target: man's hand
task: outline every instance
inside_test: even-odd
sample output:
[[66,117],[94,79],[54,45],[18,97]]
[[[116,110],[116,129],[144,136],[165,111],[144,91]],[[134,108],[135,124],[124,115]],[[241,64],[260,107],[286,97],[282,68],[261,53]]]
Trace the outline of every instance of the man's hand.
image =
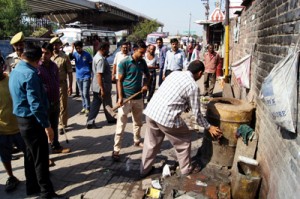
[[143,86],[141,90],[141,92],[145,93],[146,92],[148,91],[148,86]]
[[105,95],[104,89],[100,89],[99,97],[103,99]]
[[50,127],[46,128],[45,127],[45,131],[48,138],[48,143],[52,143],[54,138],[54,133],[52,128]]
[[112,82],[115,82],[116,78],[115,75],[112,75]]
[[165,75],[163,75],[162,78],[162,80],[165,80]]
[[222,137],[222,132],[218,127],[214,126],[211,125],[209,129],[208,130],[212,137],[214,138],[218,138],[218,139]]
[[123,98],[121,97],[119,97],[118,102],[117,102],[120,107],[123,106]]

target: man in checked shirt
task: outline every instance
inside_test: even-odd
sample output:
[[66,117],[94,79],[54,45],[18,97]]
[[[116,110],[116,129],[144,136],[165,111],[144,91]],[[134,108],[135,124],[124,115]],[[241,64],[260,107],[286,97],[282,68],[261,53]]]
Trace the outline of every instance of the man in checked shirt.
[[196,83],[196,81],[200,79],[204,70],[204,66],[202,62],[197,60],[190,63],[188,67],[188,71],[174,71],[170,76],[170,78],[166,78],[165,80],[154,95],[144,111],[146,118],[146,128],[140,173],[141,177],[145,177],[150,173],[156,154],[160,151],[160,147],[165,137],[166,136],[173,146],[174,146],[182,175],[189,175],[193,170],[191,164],[191,133],[185,123],[180,116],[183,111],[190,109],[196,117],[197,123],[205,128],[210,133],[212,137],[218,137],[222,136],[222,132],[218,127],[210,125],[200,112],[200,90]]

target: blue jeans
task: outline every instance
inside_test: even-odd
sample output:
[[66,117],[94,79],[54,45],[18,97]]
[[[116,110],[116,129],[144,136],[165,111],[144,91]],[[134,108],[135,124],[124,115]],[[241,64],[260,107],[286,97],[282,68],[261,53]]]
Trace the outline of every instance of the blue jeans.
[[89,93],[91,81],[90,79],[78,79],[77,77],[77,84],[79,88],[80,93],[82,98],[82,107],[87,110],[91,109],[90,108],[90,97]]

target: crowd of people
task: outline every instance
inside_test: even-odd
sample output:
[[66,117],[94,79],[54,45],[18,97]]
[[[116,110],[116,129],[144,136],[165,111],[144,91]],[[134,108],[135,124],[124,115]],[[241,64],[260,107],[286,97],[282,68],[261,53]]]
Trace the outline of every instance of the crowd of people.
[[[55,192],[49,176],[49,166],[54,165],[49,158],[49,145],[52,153],[69,153],[70,149],[60,145],[58,137],[65,132],[68,124],[68,98],[72,93],[73,73],[70,59],[75,59],[76,80],[82,99],[82,109],[79,113],[87,116],[86,129],[95,129],[102,128],[95,123],[95,121],[102,103],[107,122],[116,126],[112,156],[112,161],[120,161],[121,144],[128,118],[128,114],[131,113],[133,126],[133,145],[143,149],[140,170],[141,177],[145,177],[151,172],[153,163],[165,136],[174,146],[182,175],[188,175],[194,171],[191,161],[191,133],[179,114],[191,110],[195,116],[197,123],[205,128],[212,137],[219,137],[223,134],[218,127],[209,124],[200,112],[200,90],[196,82],[204,73],[205,83],[205,94],[211,95],[214,85],[216,67],[219,61],[219,55],[213,51],[213,46],[209,45],[202,63],[199,56],[200,46],[196,44],[187,61],[187,54],[179,46],[178,39],[171,39],[171,47],[170,51],[163,44],[162,38],[158,38],[155,45],[147,45],[142,41],[137,41],[132,47],[130,42],[121,43],[121,51],[117,53],[111,69],[106,59],[109,54],[109,42],[100,42],[93,57],[83,49],[82,41],[75,42],[72,46],[72,51],[68,56],[63,52],[61,47],[62,43],[59,37],[55,37],[39,46],[32,44],[24,45],[24,36],[22,31],[13,37],[10,42],[15,51],[7,57],[5,63],[1,62],[0,77],[0,156],[9,177],[6,184],[5,190],[9,192],[16,188],[19,181],[13,174],[11,162],[13,148],[16,147],[24,153],[24,163],[27,195],[40,194],[40,198],[51,198],[60,197]],[[106,110],[105,106],[112,106],[112,88],[114,81],[116,85],[116,104],[119,106],[116,119]],[[143,142],[141,136],[141,131],[143,123],[143,113],[146,117],[146,130]],[[159,68],[158,88],[156,90],[156,76]],[[90,89],[92,93],[92,102],[90,102]],[[148,101],[145,109],[144,99]],[[132,99],[126,100],[134,95]]]

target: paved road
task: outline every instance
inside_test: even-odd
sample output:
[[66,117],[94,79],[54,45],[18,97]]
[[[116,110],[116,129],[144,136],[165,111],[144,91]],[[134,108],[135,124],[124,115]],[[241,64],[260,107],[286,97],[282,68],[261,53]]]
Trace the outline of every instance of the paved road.
[[[66,147],[70,147],[72,151],[68,154],[51,154],[50,157],[54,160],[56,165],[50,168],[51,174],[51,179],[57,192],[71,198],[115,198],[119,199],[124,198],[142,198],[141,184],[141,180],[137,180],[142,149],[133,146],[132,125],[131,119],[127,124],[121,152],[121,163],[115,163],[111,160],[111,156],[114,140],[115,125],[107,125],[102,107],[95,123],[104,127],[100,129],[87,130],[85,127],[87,116],[77,114],[81,109],[81,98],[69,98],[69,108],[70,116],[67,136],[70,144],[65,143],[65,137],[61,134],[59,139],[62,145]],[[26,198],[25,189],[25,180],[22,154],[17,154],[21,158],[12,162],[14,174],[21,182],[16,191],[8,194],[3,191],[7,176],[1,163],[0,168],[0,198]],[[169,142],[165,140],[162,146],[162,149],[156,160],[158,167],[162,160],[173,163],[175,159],[175,154]],[[201,134],[195,132],[193,135],[192,150],[194,154],[202,143]],[[130,170],[126,172],[126,161],[130,158]],[[142,129],[142,136],[144,138],[145,124]],[[201,79],[198,84],[201,85]],[[114,102],[115,96],[112,97]]]

